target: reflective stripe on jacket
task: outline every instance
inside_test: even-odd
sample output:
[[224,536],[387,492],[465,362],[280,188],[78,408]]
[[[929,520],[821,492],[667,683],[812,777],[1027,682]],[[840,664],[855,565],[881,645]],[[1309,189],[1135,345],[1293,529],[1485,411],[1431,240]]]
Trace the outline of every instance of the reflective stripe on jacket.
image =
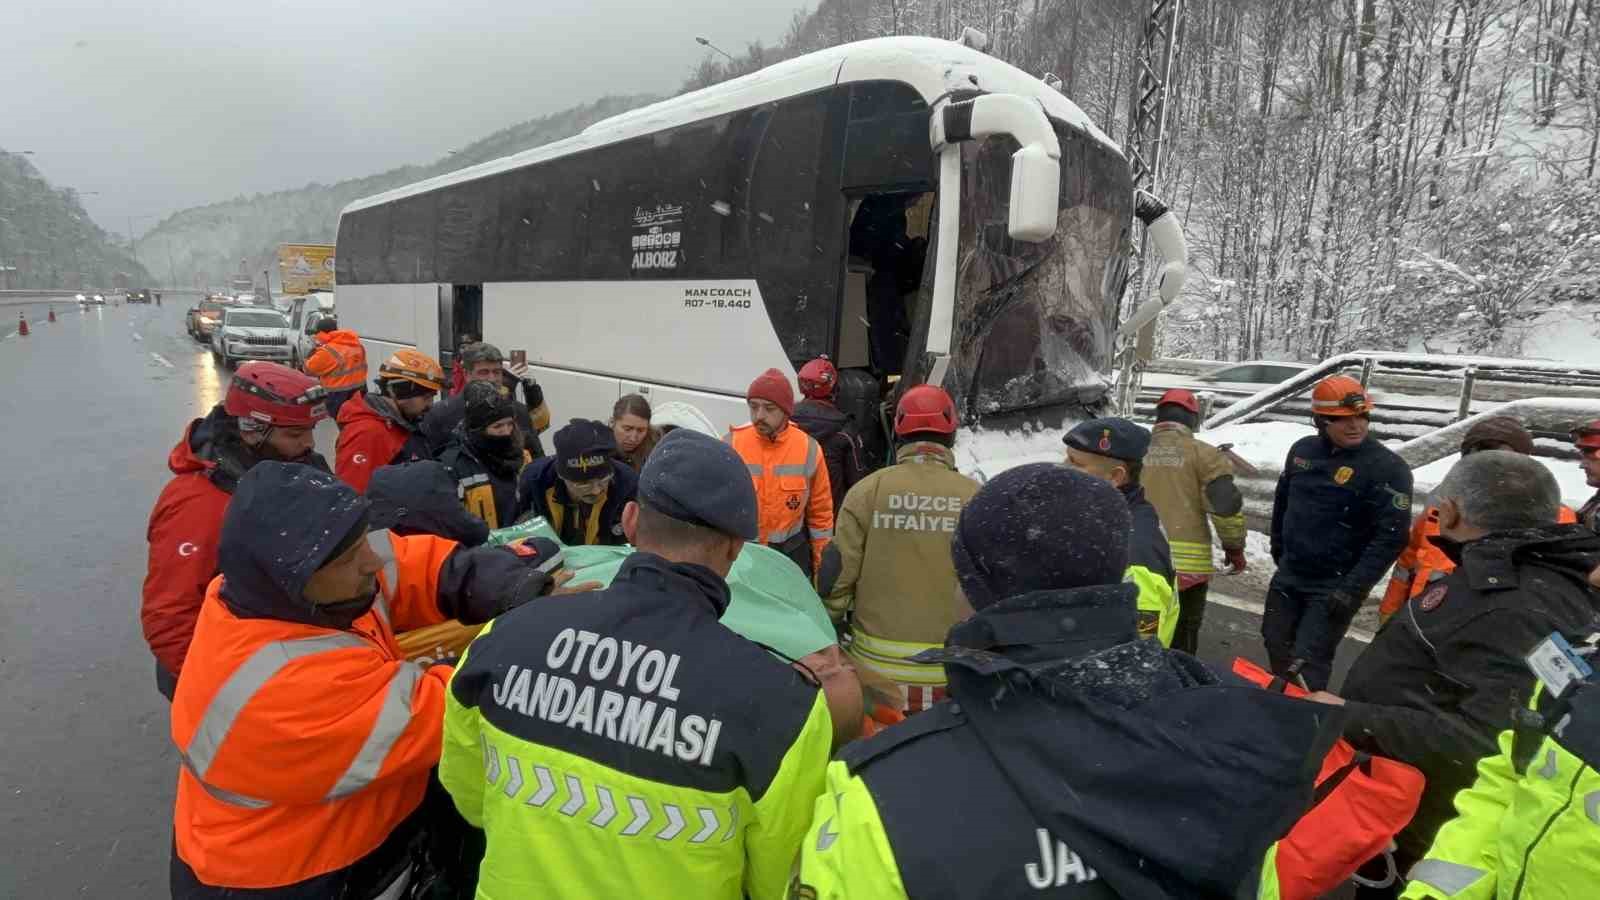
[[736,426],[726,438],[747,465],[758,496],[760,543],[781,549],[787,542],[803,537],[810,543],[812,573],[820,568],[822,550],[834,536],[834,513],[829,478],[820,447],[814,439],[790,420],[774,441],[767,440],[751,425]]
[[[1547,736],[1526,760],[1518,759],[1518,735],[1509,729],[1499,736],[1499,752],[1479,760],[1476,783],[1455,795],[1456,817],[1441,828],[1426,856],[1410,870],[1404,900],[1559,900],[1593,897],[1600,882],[1600,773]],[[1537,705],[1545,689],[1540,685],[1534,700]]]
[[1128,548],[1129,564],[1123,580],[1138,587],[1138,630],[1141,637],[1159,639],[1163,646],[1169,646],[1175,633],[1179,614],[1171,552],[1156,508],[1147,500],[1142,484],[1127,484],[1119,488],[1128,503],[1132,519],[1132,529]]
[[194,634],[192,650],[172,703],[171,733],[181,757],[174,822],[176,852],[203,883],[223,887],[267,889],[285,886],[349,867],[377,848],[420,804],[439,752],[448,667],[423,668],[402,659],[393,631],[444,621],[434,599],[440,566],[457,544],[428,536],[398,539],[380,531],[368,537],[385,561],[378,600],[346,631],[269,618],[237,616],[220,596],[224,578],[211,582]]
[[833,546],[839,555],[840,571],[825,600],[835,622],[850,618],[852,641],[847,651],[858,664],[902,685],[942,686],[945,682],[943,665],[910,663],[908,659],[924,650],[942,646],[950,626],[973,613],[958,589],[949,546],[962,508],[978,490],[977,482],[956,471],[953,452],[935,442],[913,442],[898,448],[895,465],[870,474],[849,491],[841,508]]
[[[1419,595],[1430,585],[1442,580],[1454,570],[1455,565],[1445,553],[1431,542],[1430,538],[1439,535],[1438,512],[1437,507],[1430,507],[1412,523],[1407,547],[1402,551],[1393,569],[1389,584],[1380,605],[1380,620],[1385,622],[1411,598]],[[1558,524],[1571,524],[1579,521],[1576,512],[1564,505],[1559,509]]]
[[347,330],[337,330],[332,332],[317,334],[316,339],[319,346],[305,359],[304,368],[306,373],[317,377],[322,387],[328,391],[348,390],[362,387],[367,381],[367,366],[366,351],[355,332]]

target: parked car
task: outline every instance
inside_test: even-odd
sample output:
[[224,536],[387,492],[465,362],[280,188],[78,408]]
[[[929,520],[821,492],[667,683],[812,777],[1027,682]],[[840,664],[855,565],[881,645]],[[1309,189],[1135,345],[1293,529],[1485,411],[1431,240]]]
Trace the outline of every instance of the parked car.
[[1253,360],[1232,364],[1214,370],[1199,377],[1201,387],[1225,390],[1233,390],[1254,393],[1266,386],[1280,383],[1296,376],[1308,369],[1309,365],[1293,362]]
[[282,314],[270,309],[239,307],[225,309],[220,325],[213,329],[211,344],[213,357],[229,368],[244,360],[265,360],[289,362],[291,353],[289,324]]
[[317,347],[314,336],[316,324],[324,318],[335,316],[334,295],[326,292],[315,292],[307,295],[287,298],[289,303],[288,318],[292,332],[293,350],[292,360],[295,367],[299,368]]
[[188,312],[187,329],[192,338],[209,343],[213,332],[220,321],[228,305],[215,295],[207,298]]
[[126,300],[129,304],[138,303],[149,304],[151,301],[151,292],[147,289],[130,289],[126,291]]

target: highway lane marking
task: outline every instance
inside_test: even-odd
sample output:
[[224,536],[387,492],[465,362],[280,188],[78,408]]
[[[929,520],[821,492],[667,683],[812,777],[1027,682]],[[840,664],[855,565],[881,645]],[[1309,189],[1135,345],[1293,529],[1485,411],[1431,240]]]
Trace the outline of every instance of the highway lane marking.
[[150,356],[157,362],[168,368],[175,368],[175,365],[158,353],[151,351]]
[[[1222,606],[1251,614],[1259,617],[1264,615],[1264,605],[1254,601],[1244,600],[1213,592],[1207,594],[1207,601],[1217,603]],[[1347,631],[1346,638],[1370,645],[1375,635],[1362,629],[1352,627]]]

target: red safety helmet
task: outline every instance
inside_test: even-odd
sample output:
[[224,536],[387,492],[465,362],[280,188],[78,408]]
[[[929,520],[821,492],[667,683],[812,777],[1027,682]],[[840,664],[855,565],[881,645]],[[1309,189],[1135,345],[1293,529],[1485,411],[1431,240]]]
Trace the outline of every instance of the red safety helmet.
[[949,394],[942,388],[928,384],[921,384],[908,389],[901,397],[896,407],[894,430],[897,436],[929,432],[947,435],[955,433],[960,423],[955,405]]
[[1183,389],[1170,389],[1163,394],[1158,401],[1157,406],[1171,404],[1176,405],[1196,415],[1200,412],[1199,405],[1196,397],[1191,391]]
[[1575,446],[1582,452],[1600,450],[1600,420],[1596,420],[1574,429],[1571,433]]
[[1369,415],[1373,407],[1370,397],[1358,379],[1342,375],[1334,375],[1323,380],[1314,387],[1312,397],[1312,411],[1314,415],[1325,417],[1344,417]]
[[825,355],[806,363],[798,372],[798,382],[801,393],[808,398],[819,400],[826,400],[832,397],[837,387],[838,377],[837,369]]
[[242,364],[233,375],[224,402],[224,411],[231,416],[246,418],[274,427],[297,427],[312,426],[326,417],[325,392],[316,379],[277,363],[257,361]]

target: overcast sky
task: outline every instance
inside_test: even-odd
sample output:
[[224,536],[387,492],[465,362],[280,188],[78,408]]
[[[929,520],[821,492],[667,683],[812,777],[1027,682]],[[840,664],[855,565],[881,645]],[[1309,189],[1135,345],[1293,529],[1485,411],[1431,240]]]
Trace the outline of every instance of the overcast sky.
[[374,173],[400,164],[424,162],[511,124],[613,93],[670,93],[678,88],[707,51],[693,41],[700,34],[737,56],[749,41],[778,42],[801,0],[152,0],[9,0],[0,6],[0,149],[36,151],[31,160],[57,186],[78,188],[94,219],[112,231],[147,230],[160,215],[206,202]]

